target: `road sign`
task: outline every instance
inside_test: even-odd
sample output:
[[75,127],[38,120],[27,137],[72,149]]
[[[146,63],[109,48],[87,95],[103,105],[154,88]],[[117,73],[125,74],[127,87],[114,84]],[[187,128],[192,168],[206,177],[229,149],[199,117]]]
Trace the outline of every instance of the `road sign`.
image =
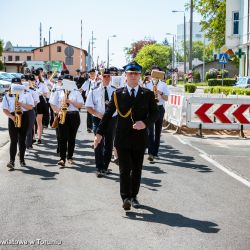
[[250,129],[250,98],[208,98],[192,97],[188,99],[187,114],[187,126],[191,128],[199,128],[200,124],[202,124],[202,128],[207,129],[240,129],[241,125],[246,129]]
[[219,64],[227,64],[228,62],[228,54],[224,53],[220,53],[222,54],[219,54]]

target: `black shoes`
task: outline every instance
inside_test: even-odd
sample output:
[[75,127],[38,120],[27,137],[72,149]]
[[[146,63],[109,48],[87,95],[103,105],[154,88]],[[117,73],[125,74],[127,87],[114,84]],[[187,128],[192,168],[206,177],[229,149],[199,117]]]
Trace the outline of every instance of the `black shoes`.
[[12,161],[11,161],[7,164],[7,168],[9,168],[9,171],[13,171],[15,166],[15,163]]
[[102,170],[98,170],[96,171],[96,175],[98,178],[102,178],[104,176],[104,172]]
[[132,198],[131,201],[132,207],[136,209],[140,208],[141,206],[138,200],[136,199],[138,198]]
[[123,202],[123,209],[127,211],[131,209],[131,200],[129,198],[125,198]]
[[37,144],[41,144],[42,143],[41,139],[38,139],[37,142]]
[[87,131],[88,133],[92,133],[92,129],[88,128]]
[[61,166],[58,168],[62,168],[61,169],[65,167],[65,161],[61,159],[62,160],[58,161],[57,165]]
[[119,165],[119,159],[117,157],[116,160],[115,158],[113,162],[117,165]]
[[150,154],[149,153],[148,160],[151,162],[155,161],[154,160],[154,156]]
[[20,161],[20,165],[21,167],[25,167],[26,165],[25,161],[23,160],[24,161]]

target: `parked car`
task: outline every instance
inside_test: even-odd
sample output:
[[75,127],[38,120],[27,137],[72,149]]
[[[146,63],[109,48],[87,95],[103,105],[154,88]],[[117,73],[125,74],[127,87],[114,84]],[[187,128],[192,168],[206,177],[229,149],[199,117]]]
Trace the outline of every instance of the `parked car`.
[[250,76],[246,76],[248,77],[239,77],[238,81],[235,83],[236,88],[237,87],[244,88],[250,88]]
[[9,81],[1,80],[0,81],[0,94],[2,95],[7,91],[9,90],[11,83]]
[[15,72],[11,73],[13,72],[8,72],[8,74],[10,74],[14,77],[22,78],[20,77],[24,75],[21,73],[13,73]]
[[14,76],[6,72],[0,72],[0,80],[2,80],[11,82],[11,79],[15,77]]

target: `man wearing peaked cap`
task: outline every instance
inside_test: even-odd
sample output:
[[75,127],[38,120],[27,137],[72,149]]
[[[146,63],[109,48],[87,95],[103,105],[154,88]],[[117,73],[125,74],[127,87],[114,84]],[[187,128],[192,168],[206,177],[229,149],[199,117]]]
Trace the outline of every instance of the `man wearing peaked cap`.
[[66,74],[68,75],[64,75],[64,79],[68,79],[69,80],[74,81],[74,77],[72,75]]
[[94,146],[97,147],[102,140],[104,135],[108,128],[108,124],[116,110],[118,113],[117,124],[116,128],[114,145],[117,150],[119,160],[120,182],[120,194],[123,201],[123,206],[124,210],[130,210],[131,204],[135,209],[140,207],[137,197],[139,192],[144,155],[147,144],[147,128],[154,123],[158,116],[158,111],[153,92],[139,86],[139,82],[141,75],[142,68],[137,62],[132,62],[124,66],[127,82],[126,86],[115,91],[100,123],[95,136]]
[[21,78],[19,78],[15,77],[17,78],[12,78],[11,83],[13,83],[17,84],[21,83]]
[[88,73],[92,73],[97,71],[93,68],[89,70]]

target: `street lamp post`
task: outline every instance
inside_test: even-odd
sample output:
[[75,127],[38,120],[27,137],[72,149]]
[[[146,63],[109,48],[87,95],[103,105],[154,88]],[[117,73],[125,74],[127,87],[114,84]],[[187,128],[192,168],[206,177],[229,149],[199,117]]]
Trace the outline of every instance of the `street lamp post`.
[[192,70],[192,48],[193,46],[192,41],[193,25],[193,0],[190,0],[190,36],[189,43],[190,41],[189,48],[189,70]]
[[114,35],[111,35],[113,36],[108,36],[107,43],[107,68],[109,68],[109,60],[110,62],[109,55],[109,38],[115,37],[114,38],[118,36]]
[[[173,71],[175,67],[175,35],[170,33],[166,33],[166,35],[172,35],[173,37],[173,41],[172,56],[172,69]],[[172,73],[172,86],[174,83],[174,71]]]
[[186,74],[186,20],[185,11],[182,11],[175,10],[171,11],[174,13],[178,13],[179,12],[184,13],[184,74]]
[[51,48],[50,44],[51,32],[50,32],[52,28],[51,26],[49,29],[49,61],[51,61]]

